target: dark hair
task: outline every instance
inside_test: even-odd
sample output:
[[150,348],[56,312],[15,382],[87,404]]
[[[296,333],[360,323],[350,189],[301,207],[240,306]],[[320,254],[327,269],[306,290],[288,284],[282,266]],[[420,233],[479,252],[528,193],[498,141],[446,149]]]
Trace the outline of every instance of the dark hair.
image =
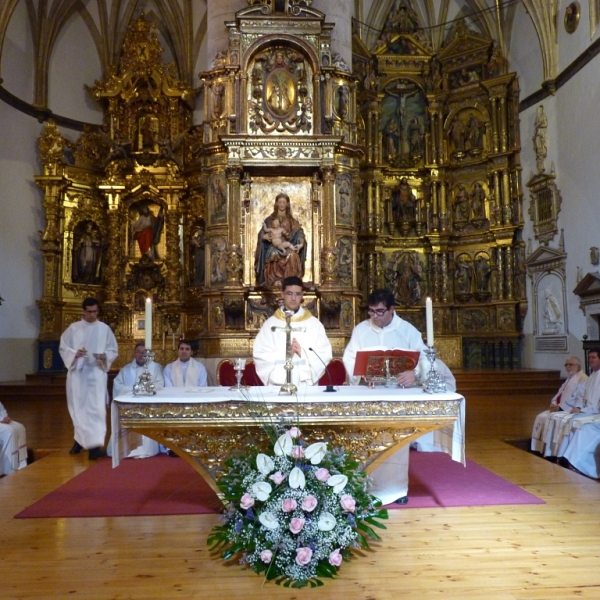
[[281,283],[282,287],[282,291],[284,291],[287,287],[294,286],[300,286],[303,290],[304,288],[303,283],[301,278],[296,276],[291,276],[283,279]]
[[99,308],[99,303],[96,299],[92,297],[87,297],[89,298],[85,298],[82,302],[82,308],[85,312],[86,307],[98,306]]
[[375,289],[369,296],[367,300],[367,306],[375,306],[380,303],[384,303],[388,309],[394,306],[395,304],[394,294],[390,290],[381,288],[383,289]]
[[188,345],[192,350],[193,348],[192,344],[190,340],[183,339],[178,341],[178,350],[182,344]]
[[589,353],[595,352],[599,359],[600,357],[600,347],[595,347],[588,350],[588,355],[589,357]]
[[145,342],[140,342],[142,341],[138,342],[137,342],[134,347],[134,353],[136,349],[137,350],[138,347],[145,347]]

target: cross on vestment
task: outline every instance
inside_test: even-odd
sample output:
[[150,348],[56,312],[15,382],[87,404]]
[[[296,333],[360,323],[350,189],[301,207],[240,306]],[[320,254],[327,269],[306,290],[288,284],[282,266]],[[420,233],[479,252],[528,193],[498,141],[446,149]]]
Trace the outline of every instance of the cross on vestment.
[[291,382],[291,372],[293,368],[292,359],[292,343],[291,336],[292,332],[302,332],[307,329],[304,327],[292,327],[291,322],[293,313],[284,309],[282,311],[285,317],[286,323],[285,327],[273,326],[271,327],[271,331],[284,331],[286,334],[286,358],[284,368],[286,372],[286,383],[281,386],[280,390],[280,394],[284,393],[291,395],[295,394],[297,391],[297,386]]

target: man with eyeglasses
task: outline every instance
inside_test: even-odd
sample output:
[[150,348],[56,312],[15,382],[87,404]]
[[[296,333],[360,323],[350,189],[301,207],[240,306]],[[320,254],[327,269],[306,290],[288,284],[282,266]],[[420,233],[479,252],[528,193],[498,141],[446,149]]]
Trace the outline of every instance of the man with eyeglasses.
[[533,428],[531,442],[531,450],[538,452],[546,456],[556,456],[560,442],[561,423],[566,415],[569,415],[571,410],[582,406],[584,392],[588,377],[581,369],[581,361],[576,357],[569,357],[564,364],[567,375],[566,379],[552,399],[549,408],[536,417]]
[[[350,341],[343,354],[343,360],[351,385],[359,385],[361,377],[353,375],[357,352],[361,350],[374,349],[389,349],[398,348],[410,350],[417,350],[421,352],[421,362],[424,358],[423,351],[425,347],[421,334],[415,327],[397,315],[394,307],[395,301],[393,293],[386,289],[377,289],[371,293],[367,300],[369,319],[358,324],[354,329]],[[392,502],[403,504],[408,503],[408,474],[409,446],[407,445],[396,452],[372,473],[373,485],[371,492],[385,504]],[[398,375],[397,382],[401,387],[412,387],[419,384],[420,367],[418,369],[406,371]]]
[[74,426],[74,444],[70,451],[71,454],[79,454],[82,449],[88,449],[90,461],[107,455],[103,449],[106,433],[106,407],[108,398],[107,385],[107,373],[118,354],[117,342],[109,326],[98,320],[99,304],[95,298],[87,298],[82,301],[83,319],[71,324],[62,335],[60,341],[59,352],[67,370],[66,392],[69,412]]
[[[291,372],[292,384],[318,385],[318,381],[332,357],[332,348],[324,328],[320,321],[302,306],[304,289],[302,280],[298,277],[292,276],[282,280],[282,291],[283,307],[278,308],[274,314],[265,321],[254,341],[253,356],[257,374],[265,385],[283,385],[286,381],[286,372],[284,368],[286,357],[286,333],[282,330],[285,326],[286,318],[284,311],[292,313],[291,326],[303,330],[293,332],[291,340],[292,362],[294,368]],[[272,327],[279,328],[272,332]]]

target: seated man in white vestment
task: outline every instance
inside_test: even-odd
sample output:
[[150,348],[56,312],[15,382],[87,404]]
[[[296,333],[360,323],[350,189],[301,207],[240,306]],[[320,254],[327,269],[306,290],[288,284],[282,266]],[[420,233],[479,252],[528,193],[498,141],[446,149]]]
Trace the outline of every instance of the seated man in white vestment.
[[560,442],[559,435],[563,421],[568,420],[571,409],[581,407],[583,403],[583,396],[588,377],[581,369],[581,361],[576,357],[568,357],[564,365],[568,376],[552,399],[548,409],[537,416],[534,423],[531,442],[531,450],[536,451],[546,456],[556,456]]
[[178,360],[168,364],[165,368],[163,374],[165,387],[182,387],[186,388],[203,387],[207,387],[207,372],[205,366],[201,363],[192,358],[192,347],[189,341],[181,340],[178,346]]
[[82,320],[71,324],[62,335],[60,341],[59,352],[67,370],[66,392],[69,412],[74,426],[74,444],[69,453],[77,454],[84,448],[89,449],[89,458],[93,460],[106,455],[105,451],[101,448],[104,444],[106,435],[106,407],[108,402],[107,373],[118,354],[117,342],[109,326],[98,320],[99,308],[98,300],[92,298],[87,298],[82,302],[83,316]]
[[4,406],[0,402],[0,476],[9,474],[16,470],[23,468],[27,465],[27,456],[26,433],[25,428],[22,424],[12,420]]
[[588,362],[592,372],[588,380],[584,394],[583,406],[572,411],[576,416],[576,420],[572,421],[568,436],[563,444],[564,448],[561,453],[568,462],[581,472],[592,477],[598,478],[598,445],[600,441],[600,393],[600,348],[589,350],[588,357]]
[[[134,351],[134,360],[121,369],[115,378],[113,384],[113,398],[131,392],[135,383],[139,381],[139,377],[145,370],[145,363],[144,356],[146,349],[144,342],[140,342],[136,344]],[[134,449],[126,456],[129,458],[146,458],[154,456],[158,454],[160,450],[159,443],[145,436],[132,432],[128,432],[129,438],[127,446]],[[156,390],[160,389],[164,387],[164,382],[162,368],[160,364],[153,361],[148,364],[148,371],[149,371]],[[110,457],[113,453],[112,444],[114,440],[112,433],[108,448],[108,453]]]
[[265,385],[283,385],[286,381],[286,372],[284,368],[286,357],[286,333],[282,330],[286,325],[284,310],[293,314],[290,327],[299,329],[291,334],[292,365],[291,382],[295,385],[318,385],[318,381],[332,357],[332,348],[322,323],[307,310],[302,307],[304,289],[302,281],[299,277],[287,277],[282,282],[283,311],[281,307],[265,321],[254,341],[253,354],[257,374]]
[[[350,341],[344,352],[343,360],[351,385],[359,385],[361,377],[353,375],[357,352],[361,350],[398,348],[408,350],[417,350],[422,352],[416,370],[409,370],[399,374],[397,378],[398,384],[406,388],[416,386],[429,368],[427,360],[423,353],[426,347],[419,332],[413,325],[397,316],[394,306],[395,302],[393,293],[386,289],[379,289],[372,292],[368,299],[368,313],[370,318],[358,324],[353,331]],[[404,504],[408,502],[408,472],[409,446],[405,445],[371,473],[374,484],[370,492],[386,504],[393,502]]]

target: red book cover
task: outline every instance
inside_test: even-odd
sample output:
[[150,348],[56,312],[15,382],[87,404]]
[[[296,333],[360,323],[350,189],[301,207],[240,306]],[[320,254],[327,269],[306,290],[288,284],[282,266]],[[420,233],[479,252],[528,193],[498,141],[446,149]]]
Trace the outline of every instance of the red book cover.
[[420,351],[401,349],[396,348],[394,349],[380,349],[362,350],[357,352],[353,375],[356,376],[364,376],[367,371],[367,367],[370,358],[401,357],[407,357],[406,365],[404,370],[410,370],[415,368],[420,358]]

